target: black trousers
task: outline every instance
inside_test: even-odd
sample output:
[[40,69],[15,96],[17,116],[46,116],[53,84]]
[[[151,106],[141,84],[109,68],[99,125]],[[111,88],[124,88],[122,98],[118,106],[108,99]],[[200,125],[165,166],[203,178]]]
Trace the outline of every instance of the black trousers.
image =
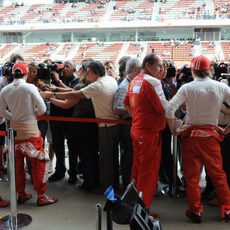
[[133,154],[133,148],[132,139],[130,135],[131,127],[131,125],[122,125],[124,124],[120,125],[119,139],[120,145],[120,166],[122,179],[124,190],[130,182],[131,172],[132,172]]
[[81,163],[82,172],[84,181],[84,188],[90,188],[98,185],[99,181],[99,177],[98,160],[99,157],[98,152],[98,125],[95,123],[82,123],[70,122],[69,124],[67,136],[69,144],[69,162],[70,168],[69,172],[70,176],[76,176],[78,160],[78,156],[79,156]]
[[[173,157],[172,153],[171,144],[172,136],[169,128],[168,126],[161,132],[162,138],[162,157],[161,162],[160,173],[165,173],[167,177],[169,182],[169,186],[172,186],[173,182]],[[177,182],[178,186],[180,184],[180,180],[178,176],[177,177]]]
[[[52,137],[52,141],[53,149],[55,153],[56,157],[56,162],[55,173],[61,175],[65,174],[66,170],[65,159],[65,150],[66,124],[67,124],[66,122],[56,121],[50,121],[50,126]],[[68,145],[68,142],[67,143]]]

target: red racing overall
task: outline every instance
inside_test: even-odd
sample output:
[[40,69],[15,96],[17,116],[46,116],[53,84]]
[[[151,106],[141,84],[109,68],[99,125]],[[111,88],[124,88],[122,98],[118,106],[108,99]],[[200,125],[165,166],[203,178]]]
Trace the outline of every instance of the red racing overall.
[[192,126],[186,130],[182,134],[182,154],[184,171],[184,175],[186,183],[186,193],[189,205],[189,209],[191,212],[202,213],[203,211],[203,205],[201,202],[201,196],[199,183],[200,177],[200,172],[202,164],[204,164],[206,169],[207,173],[211,179],[214,186],[218,198],[219,204],[223,211],[224,208],[230,208],[230,191],[228,186],[227,181],[226,175],[222,168],[222,159],[220,147],[219,142],[223,139],[217,127],[212,125],[205,125],[201,126]]
[[153,85],[146,80],[143,76],[143,74],[138,75],[130,84],[124,103],[131,109],[132,115],[132,125],[131,134],[133,141],[134,157],[133,162],[131,179],[135,179],[136,183],[136,187],[138,192],[143,191],[143,199],[146,208],[149,208],[152,202],[154,196],[157,190],[158,175],[161,157],[161,137],[160,132],[164,129],[166,124],[166,120],[164,110],[160,101],[159,97],[156,92]]
[[16,184],[17,192],[19,196],[23,196],[25,194],[25,190],[26,176],[24,165],[24,158],[27,157],[31,165],[32,173],[34,188],[37,192],[38,195],[42,195],[45,194],[46,188],[47,188],[45,174],[46,176],[46,165],[48,158],[43,148],[43,140],[41,136],[37,137],[35,137],[23,140],[16,140],[15,142],[15,146],[16,154],[15,152],[16,174]]

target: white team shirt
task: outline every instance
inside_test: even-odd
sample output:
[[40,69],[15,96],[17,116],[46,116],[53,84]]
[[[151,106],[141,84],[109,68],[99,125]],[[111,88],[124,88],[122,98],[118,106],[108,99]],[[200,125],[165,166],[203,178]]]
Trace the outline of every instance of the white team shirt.
[[187,113],[185,123],[189,125],[207,125],[205,124],[214,125],[218,125],[218,119],[223,102],[224,101],[230,104],[230,87],[223,83],[218,82],[207,77],[203,79],[195,77],[193,82],[188,83],[184,85],[180,88],[176,94],[169,102],[166,112],[166,116],[169,118],[173,118],[175,112],[179,106],[185,103],[187,108]]
[[[0,117],[4,117],[10,120],[18,122],[33,122],[36,120],[36,116],[42,114],[46,112],[46,107],[44,102],[42,98],[39,93],[38,89],[32,84],[26,83],[24,79],[15,79],[13,82],[3,88],[0,94]],[[9,111],[7,111],[7,106]]]

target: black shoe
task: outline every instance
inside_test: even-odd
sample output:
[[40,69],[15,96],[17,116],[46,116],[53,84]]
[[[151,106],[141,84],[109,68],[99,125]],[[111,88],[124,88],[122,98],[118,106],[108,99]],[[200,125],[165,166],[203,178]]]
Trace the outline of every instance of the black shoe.
[[48,179],[49,182],[53,182],[61,180],[65,177],[65,174],[59,174],[55,173],[51,175]]
[[70,176],[68,179],[68,184],[72,185],[76,183],[77,181],[77,177],[75,176]]
[[214,192],[213,190],[211,191],[205,189],[202,193],[201,195],[203,200],[209,201],[213,200],[216,196],[215,190]]
[[191,219],[193,223],[201,223],[202,221],[202,213],[198,213],[192,212],[188,210],[186,212],[186,216]]

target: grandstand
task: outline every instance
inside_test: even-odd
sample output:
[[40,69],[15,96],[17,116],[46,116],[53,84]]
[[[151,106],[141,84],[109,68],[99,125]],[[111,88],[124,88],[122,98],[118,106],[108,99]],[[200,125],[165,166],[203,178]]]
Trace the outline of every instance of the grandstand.
[[[57,1],[55,4],[52,0],[42,1],[17,1],[12,1],[8,0],[2,2],[0,9],[0,62],[2,63],[9,59],[10,53],[17,52],[22,53],[25,57],[26,61],[41,61],[48,57],[59,60],[67,58],[71,58],[79,62],[84,58],[92,57],[102,61],[110,59],[116,62],[122,55],[129,55],[142,58],[145,54],[153,51],[168,59],[172,59],[177,62],[190,60],[195,54],[202,54],[215,59],[229,61],[230,33],[230,3],[217,0],[169,0],[165,1],[157,0],[128,0],[106,1],[91,0],[83,1]],[[202,41],[197,45],[193,45],[196,40]]]
[[[10,59],[11,54],[18,53],[22,55],[26,63],[34,62],[39,63],[48,58],[55,61],[70,59],[74,60],[79,68],[82,60],[90,58],[103,62],[110,60],[117,64],[120,58],[127,55],[141,59],[147,54],[154,52],[160,55],[166,60],[173,60],[178,68],[187,63],[196,55],[203,55],[212,60],[216,60],[220,62],[230,62],[230,1],[218,0],[0,0],[0,66]],[[103,204],[105,199],[99,195],[75,190],[72,186],[66,186],[67,178],[62,181],[49,184],[49,191],[60,199],[58,206],[50,206],[45,209],[34,208],[35,199],[34,195],[32,202],[20,207],[20,210],[32,216],[34,220],[28,229],[36,230],[60,230],[67,229],[88,230],[95,229],[95,203]],[[185,200],[178,195],[177,199],[166,198],[160,193],[163,185],[159,183],[158,188],[159,192],[152,209],[160,213],[163,229],[180,229],[193,230],[194,226],[184,221]],[[220,221],[216,209],[210,209],[205,212],[203,225],[196,225],[196,230],[230,229]],[[9,184],[0,180],[1,194],[5,199],[10,200],[9,189]],[[114,224],[114,230],[127,230],[127,226]],[[8,215],[9,209],[1,210],[1,216]],[[202,187],[204,187],[204,174],[202,170]],[[105,216],[102,214],[104,227],[106,225]],[[61,80],[56,79],[56,83],[63,85]],[[29,184],[29,188],[31,191],[33,185]],[[58,96],[55,91],[52,97]],[[46,89],[47,85],[40,84]],[[159,62],[157,67],[162,67]]]

